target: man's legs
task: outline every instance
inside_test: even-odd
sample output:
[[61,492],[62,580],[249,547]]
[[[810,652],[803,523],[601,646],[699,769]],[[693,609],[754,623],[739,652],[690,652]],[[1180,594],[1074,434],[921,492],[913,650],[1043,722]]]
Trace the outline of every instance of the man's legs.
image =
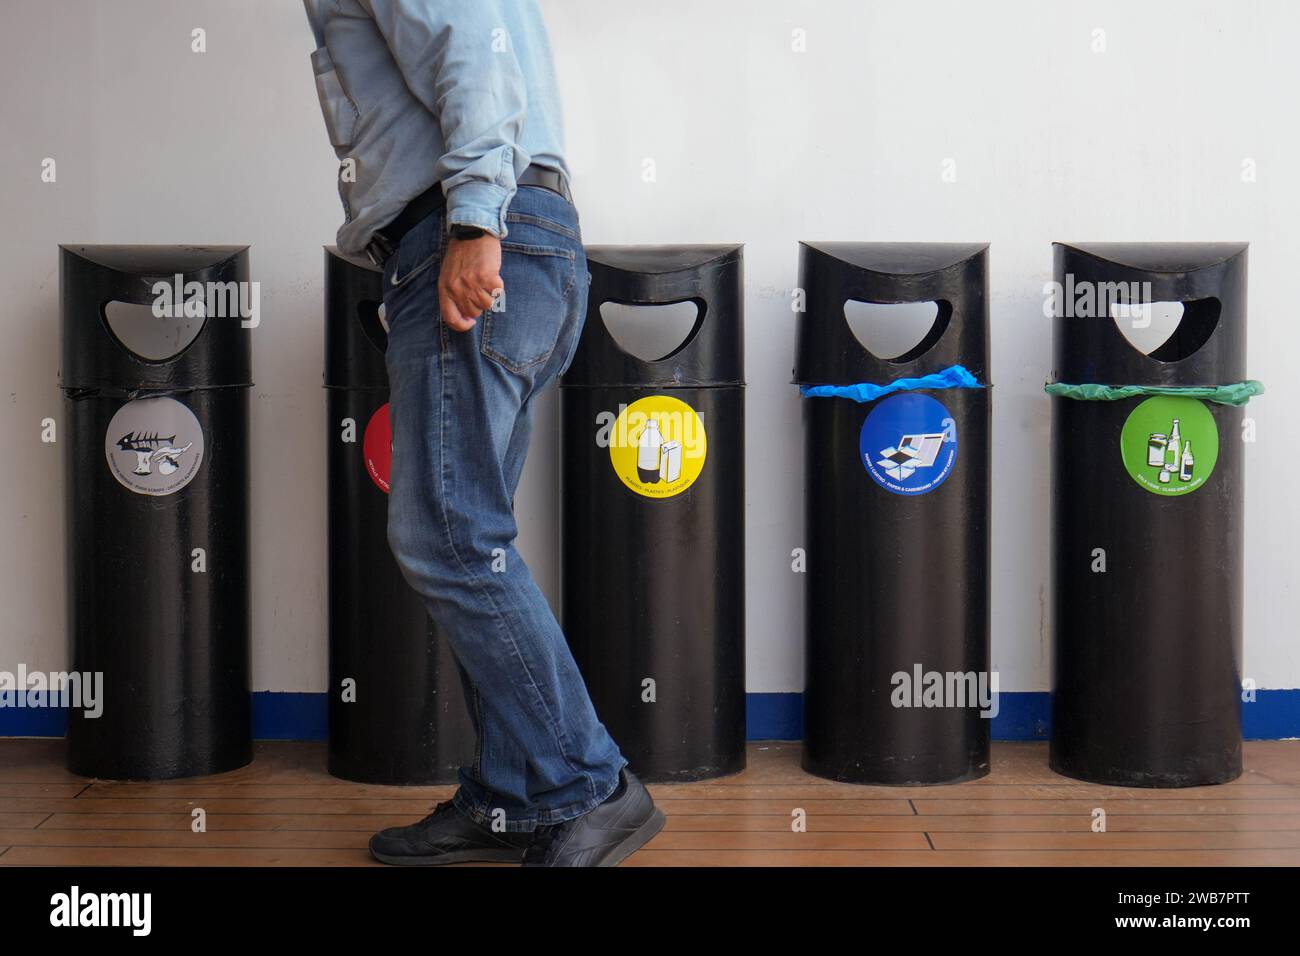
[[[571,257],[508,251],[503,270],[509,305],[494,334],[485,349],[485,319],[467,333],[452,332],[441,323],[437,307],[437,262],[417,274],[414,270],[436,251],[439,231],[418,227],[404,239],[396,268],[385,269],[393,443],[388,539],[405,577],[426,600],[464,671],[471,708],[478,702],[480,745],[477,767],[463,769],[455,806],[480,823],[491,823],[495,811],[504,811],[506,829],[520,831],[577,817],[600,804],[617,786],[625,760],[597,717],[559,625],[513,543],[517,530],[511,504],[527,445],[532,398],[537,387],[553,378],[579,303]],[[550,360],[515,370],[487,357],[497,346],[523,356],[531,343],[510,343],[507,334],[526,334],[552,350]],[[410,276],[393,288],[391,274]]]
[[[490,735],[493,740],[510,740],[503,728],[490,726],[484,715],[480,690],[453,652],[464,692],[466,704],[476,733],[475,757],[472,766],[461,769],[460,777],[463,784],[467,777],[472,785],[482,790],[487,788],[482,776],[482,758],[485,737]],[[523,471],[531,433],[532,411],[537,390],[522,405],[506,453],[504,471],[512,503]],[[516,779],[527,778],[527,755],[520,750],[508,746],[493,749],[489,764],[498,775]]]

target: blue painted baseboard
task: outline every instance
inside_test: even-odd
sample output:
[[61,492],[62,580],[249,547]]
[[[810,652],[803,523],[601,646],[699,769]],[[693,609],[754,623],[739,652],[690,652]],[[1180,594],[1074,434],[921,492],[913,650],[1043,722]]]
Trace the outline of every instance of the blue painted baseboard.
[[[324,693],[257,692],[252,695],[254,738],[273,740],[324,740],[327,735],[327,701]],[[1277,739],[1300,738],[1300,689],[1256,691],[1257,701],[1243,705],[1243,732],[1246,739]],[[992,720],[992,737],[997,740],[1046,740],[1050,733],[1050,695],[1045,692],[1004,692],[999,695],[999,713]],[[751,693],[747,695],[747,733],[750,740],[798,740],[802,738],[802,695],[798,693]],[[67,717],[63,708],[0,706],[0,737],[62,737],[66,731]]]
[[[998,695],[999,713],[992,719],[992,737],[1001,740],[1046,740],[1050,732],[1050,694],[1043,692],[1003,692]],[[749,693],[747,697],[747,732],[750,740],[802,740],[802,693]]]

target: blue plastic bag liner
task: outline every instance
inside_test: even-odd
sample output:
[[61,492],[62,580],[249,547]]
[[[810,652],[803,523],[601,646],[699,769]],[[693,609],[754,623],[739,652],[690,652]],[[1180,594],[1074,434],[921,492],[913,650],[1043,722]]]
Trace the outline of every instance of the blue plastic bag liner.
[[961,365],[953,365],[938,372],[919,377],[898,379],[885,385],[862,383],[847,386],[825,385],[800,385],[800,392],[805,397],[834,397],[847,398],[860,403],[870,402],[894,392],[925,389],[972,388],[988,387],[979,383],[973,374]]

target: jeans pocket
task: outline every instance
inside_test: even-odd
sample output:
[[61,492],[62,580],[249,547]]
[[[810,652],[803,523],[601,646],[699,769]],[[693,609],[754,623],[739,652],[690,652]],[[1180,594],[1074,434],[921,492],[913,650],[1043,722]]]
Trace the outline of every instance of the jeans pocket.
[[412,279],[428,270],[439,257],[439,251],[436,247],[432,251],[424,250],[420,259],[407,267],[399,260],[392,269],[388,283],[388,287],[394,289],[403,287]]
[[428,271],[430,267],[440,260],[443,252],[442,222],[443,216],[441,210],[437,210],[418,223],[405,234],[384,265],[385,289],[396,289],[404,287],[413,279]]
[[484,356],[512,372],[522,373],[546,361],[552,354],[568,314],[568,304],[574,288],[576,252],[565,247],[507,240],[502,242],[502,272],[503,292],[483,315],[480,349]]

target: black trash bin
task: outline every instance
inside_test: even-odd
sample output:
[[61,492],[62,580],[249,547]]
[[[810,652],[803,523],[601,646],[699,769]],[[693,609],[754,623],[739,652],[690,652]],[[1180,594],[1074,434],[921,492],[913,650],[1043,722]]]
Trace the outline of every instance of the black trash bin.
[[[1245,381],[1247,244],[1057,244],[1054,249],[1056,290],[1052,398],[1052,492],[1054,668],[1051,767],[1061,774],[1103,784],[1157,787],[1192,786],[1230,781],[1242,773],[1240,687],[1242,634],[1243,462],[1241,406],[1259,384]],[[1132,344],[1118,323],[1150,323],[1134,304],[1182,302],[1182,320],[1169,338],[1147,355]]]
[[[742,245],[717,246],[595,246],[587,249],[591,281],[586,324],[572,363],[561,381],[561,526],[563,627],[600,717],[639,776],[650,781],[701,780],[740,771],[745,765],[744,623],[744,453]],[[602,303],[641,305],[693,302],[698,307],[694,326],[682,344],[659,360],[643,361],[618,347],[601,317]]]
[[381,320],[382,272],[367,263],[351,260],[331,246],[325,249],[325,385],[327,396],[329,691],[329,773],[340,778],[376,784],[435,784],[456,782],[458,767],[471,763],[476,738],[455,659],[421,598],[405,580],[387,543],[388,488],[391,441],[385,357],[387,334]]
[[[70,702],[66,765],[76,774],[111,779],[163,779],[226,772],[252,759],[249,683],[248,390],[250,383],[250,330],[255,321],[246,247],[61,245],[61,385],[63,393],[68,631],[71,672],[102,675],[102,712],[94,716]],[[109,311],[129,313],[118,325]],[[186,345],[186,328],[199,330]]]
[[[816,775],[840,781],[880,784],[943,784],[983,776],[989,769],[990,718],[996,711],[996,683],[989,669],[989,441],[987,244],[801,243],[800,284],[807,301],[798,325],[794,378],[804,396],[806,513],[806,672],[803,767]],[[874,303],[936,302],[936,320],[916,346],[891,360],[875,356],[855,336],[844,313],[847,300]]]

